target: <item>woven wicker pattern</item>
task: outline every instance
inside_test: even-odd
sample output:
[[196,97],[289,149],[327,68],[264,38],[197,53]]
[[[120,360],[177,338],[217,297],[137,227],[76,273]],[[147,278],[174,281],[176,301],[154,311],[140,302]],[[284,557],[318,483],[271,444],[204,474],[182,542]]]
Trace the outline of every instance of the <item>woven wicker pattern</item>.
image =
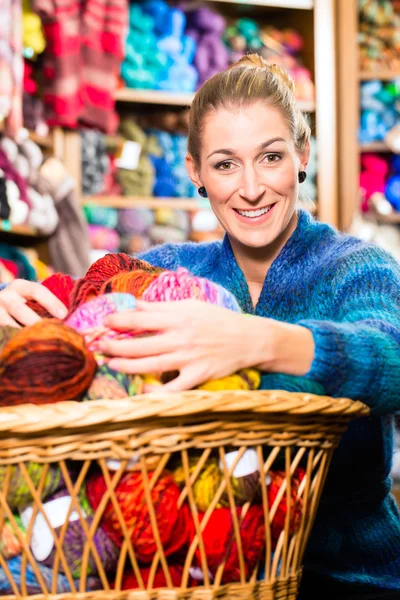
[[[15,581],[1,552],[0,565],[10,584],[6,599],[26,598],[30,595],[26,572],[29,567],[38,579],[35,600],[78,598],[85,600],[117,599],[148,600],[209,600],[219,598],[281,600],[295,600],[301,573],[301,563],[333,451],[350,419],[368,414],[368,409],[359,402],[283,392],[195,392],[165,396],[153,394],[122,401],[98,401],[86,403],[62,403],[44,406],[23,405],[0,410],[0,468],[4,476],[0,491],[0,533],[7,519],[22,549],[21,579]],[[177,505],[179,509],[187,505],[194,531],[181,561],[182,573],[180,587],[173,587],[167,548],[163,546],[153,492],[172,461],[184,475]],[[147,582],[142,579],[141,566],[135,552],[131,525],[127,526],[117,495],[117,490],[126,469],[131,464],[143,482],[143,492],[155,549]],[[215,571],[210,573],[205,547],[204,534],[209,520],[222,499],[230,510],[233,526],[233,541]],[[42,493],[51,467],[58,469],[71,502],[64,525],[54,528],[43,507]],[[259,481],[258,499],[250,498],[237,511],[233,481],[234,470],[248,448],[255,451],[258,463]],[[266,546],[261,559],[247,571],[241,526],[255,503],[262,507]],[[94,537],[103,525],[106,512],[111,506],[122,540],[116,567],[112,573],[104,569]],[[50,585],[41,575],[32,548],[35,518],[40,514],[51,533],[53,547],[51,568],[53,575]],[[213,455],[220,463],[222,474],[208,508],[200,519],[194,492],[202,468]],[[25,534],[20,531],[7,499],[16,469],[32,498],[32,518]],[[89,522],[81,506],[81,493],[88,476],[94,469],[103,480],[106,490]],[[86,540],[79,555],[79,577],[71,568],[65,543],[69,518],[73,510],[82,528]],[[282,473],[282,483],[273,501],[269,502],[268,477],[273,471]],[[225,572],[234,543],[238,577],[231,583],[226,580]],[[139,583],[137,590],[122,590],[123,576],[129,570]],[[273,540],[274,526],[283,502],[287,508],[279,536]],[[42,464],[39,478],[34,481],[27,466],[31,462]],[[88,590],[88,565],[97,578],[96,591]],[[167,587],[154,589],[154,579],[161,570]],[[62,573],[70,592],[57,589],[57,573]],[[236,459],[228,468],[227,454],[233,449],[237,451]],[[114,471],[109,470],[108,458],[120,461]],[[190,470],[192,453],[196,452],[197,468]],[[260,567],[265,571],[265,579],[257,581]],[[304,474],[300,482],[295,477],[300,468]],[[197,571],[197,581],[192,580],[193,566]],[[296,527],[292,526],[296,510],[298,514]]]

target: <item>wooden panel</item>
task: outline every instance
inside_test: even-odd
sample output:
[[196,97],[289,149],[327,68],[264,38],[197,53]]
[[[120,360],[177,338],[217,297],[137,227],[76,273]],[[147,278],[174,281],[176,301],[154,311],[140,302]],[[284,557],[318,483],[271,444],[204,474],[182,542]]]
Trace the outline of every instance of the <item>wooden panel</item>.
[[385,81],[390,81],[400,77],[400,73],[392,70],[382,70],[380,71],[376,71],[370,72],[364,71],[358,72],[358,77],[360,81],[376,80]]
[[229,4],[239,4],[244,6],[249,5],[267,7],[297,9],[312,9],[314,4],[313,0],[247,0],[210,0],[214,2]]
[[359,124],[359,83],[355,75],[358,69],[358,52],[357,39],[358,23],[357,0],[339,0],[338,5],[338,63],[339,77],[338,86],[340,111],[339,112],[339,134],[338,138],[339,148],[339,221],[341,229],[346,230],[350,227],[355,213],[359,207],[359,146],[357,136]]
[[336,20],[335,0],[315,0],[314,21],[315,56],[316,108],[316,129],[318,148],[318,180],[317,184],[318,190],[317,194],[318,200],[318,217],[321,221],[338,226],[338,187],[337,174],[338,160],[337,125],[336,50],[335,27]]

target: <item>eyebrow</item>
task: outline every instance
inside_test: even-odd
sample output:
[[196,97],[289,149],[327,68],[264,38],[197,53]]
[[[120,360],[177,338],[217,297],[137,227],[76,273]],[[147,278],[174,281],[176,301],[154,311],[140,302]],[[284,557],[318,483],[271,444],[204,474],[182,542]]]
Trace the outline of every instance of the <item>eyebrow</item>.
[[[266,148],[272,144],[279,141],[283,142],[287,142],[284,138],[280,137],[274,137],[258,146],[257,151],[259,152]],[[212,155],[217,154],[223,154],[229,156],[236,154],[236,153],[233,149],[227,148],[223,148],[214,151],[207,156],[207,159],[211,157]]]

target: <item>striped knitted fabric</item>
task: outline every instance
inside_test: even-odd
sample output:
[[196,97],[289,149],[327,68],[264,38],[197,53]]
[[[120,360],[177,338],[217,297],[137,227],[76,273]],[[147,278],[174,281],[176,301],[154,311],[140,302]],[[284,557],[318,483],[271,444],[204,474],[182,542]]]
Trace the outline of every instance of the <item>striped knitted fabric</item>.
[[127,13],[127,0],[84,0],[80,3],[76,0],[34,0],[33,7],[42,19],[47,43],[44,66],[45,85],[44,97],[49,125],[76,128],[80,123],[96,127],[108,133],[115,132],[118,122],[114,109],[114,96],[117,85],[117,79],[122,58],[128,18]]
[[387,253],[376,247],[339,233],[327,225],[315,222],[307,212],[299,211],[298,226],[268,271],[257,306],[253,307],[246,280],[236,261],[228,237],[222,243],[167,245],[152,249],[141,257],[152,264],[167,269],[186,268],[195,275],[208,278],[232,292],[244,312],[301,325],[311,330],[315,343],[315,357],[310,372],[304,377],[270,373],[262,374],[261,389],[284,389],[360,399],[371,407],[373,416],[353,422],[335,453],[305,558],[305,566],[314,572],[328,574],[336,580],[366,584],[400,591],[400,515],[389,493],[391,482],[389,477],[393,450],[393,426],[391,413],[400,410],[400,267]]

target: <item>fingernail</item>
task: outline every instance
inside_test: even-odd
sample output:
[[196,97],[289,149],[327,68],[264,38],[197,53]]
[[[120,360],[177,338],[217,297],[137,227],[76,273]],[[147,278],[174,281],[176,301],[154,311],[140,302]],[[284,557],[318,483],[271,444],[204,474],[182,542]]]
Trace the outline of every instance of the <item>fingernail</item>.
[[66,317],[68,313],[67,309],[58,309],[56,313],[57,317],[61,319],[67,318]]

